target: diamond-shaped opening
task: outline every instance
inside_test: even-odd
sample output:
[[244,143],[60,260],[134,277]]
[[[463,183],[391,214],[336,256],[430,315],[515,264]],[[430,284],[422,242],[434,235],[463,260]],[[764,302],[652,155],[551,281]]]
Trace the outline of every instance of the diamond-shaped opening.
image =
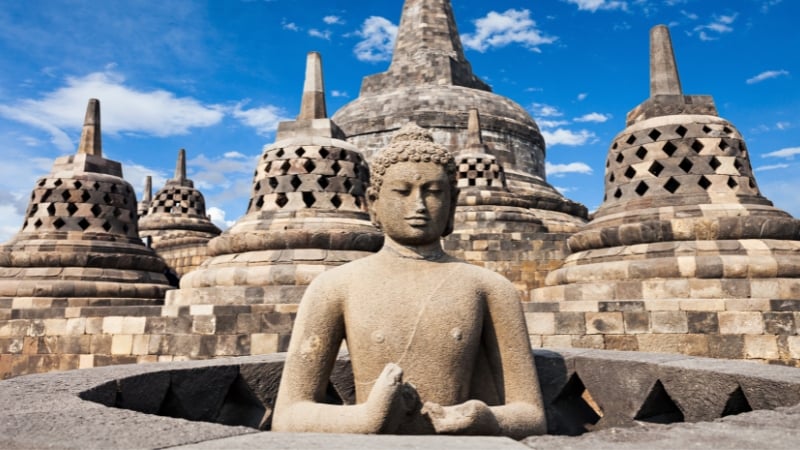
[[93,185],[92,185],[95,190],[98,190],[100,186],[99,182],[94,182]]
[[323,190],[327,188],[329,186],[329,182],[327,178],[328,177],[320,177],[317,181],[317,183]]
[[619,153],[616,158],[616,162],[618,163],[622,163],[624,159],[624,157],[622,153]]
[[74,184],[75,189],[80,189],[82,187],[82,183],[78,180],[76,180],[75,179]]
[[350,178],[346,178],[343,184],[344,188],[349,192],[353,185],[353,184]]
[[110,204],[112,200],[111,196],[107,193],[105,193],[103,199],[104,203],[109,204]]
[[38,228],[42,226],[43,223],[42,220],[37,218],[37,219],[34,223],[34,227],[38,229]]
[[315,163],[310,159],[307,159],[303,164],[304,169],[308,172],[306,173],[312,173],[316,167]]
[[684,172],[689,173],[693,166],[693,164],[688,158],[684,158],[679,164],[679,166]]
[[655,176],[658,177],[665,167],[657,161],[656,161],[649,167],[649,172]]
[[613,172],[612,172],[609,177],[609,182],[612,182],[612,184],[615,180],[615,176]]
[[678,406],[668,394],[660,380],[657,380],[644,402],[635,416],[634,420],[652,423],[666,424],[684,421],[684,415]]
[[597,405],[577,374],[573,374],[569,379],[561,391],[551,403],[549,410],[553,416],[548,418],[548,434],[576,436],[592,430],[593,426],[599,421],[603,414],[601,409]]
[[642,146],[641,146],[637,149],[636,154],[636,155],[639,159],[643,159],[647,156],[648,152],[646,148]]
[[739,160],[740,159],[736,159],[734,162],[734,166],[740,173],[741,175],[742,168],[743,166]]
[[610,167],[610,159],[609,161],[607,158],[605,167],[608,168]]
[[632,145],[635,141],[636,143],[636,138],[632,133],[626,141],[626,142],[628,145]]
[[279,183],[277,179],[273,177],[274,178],[269,178],[268,181],[269,186],[273,189],[278,188],[276,187],[280,184]]
[[622,196],[622,192],[620,188],[618,188],[615,190],[614,197],[618,199]]
[[45,180],[44,178],[39,180],[38,185],[40,187],[44,187],[44,186],[46,183],[46,178]]
[[316,201],[315,197],[312,192],[303,192],[302,194],[302,198],[305,205],[309,208],[313,205]]
[[295,191],[302,185],[302,180],[296,175],[295,175],[291,177],[290,183],[292,187],[293,187]]
[[331,199],[331,203],[332,203],[334,207],[338,209],[341,206],[342,202],[342,201],[338,195],[334,195]]
[[91,194],[87,191],[83,191],[81,195],[81,200],[84,202],[89,202],[87,201],[91,198]]
[[280,149],[275,153],[276,157],[283,157],[285,153],[283,149]]
[[291,167],[291,163],[287,160],[283,160],[279,168],[281,174],[286,174]]
[[110,192],[113,193],[118,193],[118,189],[116,184],[112,184],[110,188]]
[[707,190],[711,185],[712,184],[710,180],[704,176],[701,176],[699,180],[698,181],[698,185],[705,190]]
[[637,185],[635,191],[639,196],[643,196],[649,189],[649,186],[643,181]]
[[264,204],[264,196],[258,196],[258,197],[255,204],[256,204],[256,207],[260,209]]
[[127,234],[129,230],[130,229],[128,224],[123,224],[123,226],[122,228],[124,232],[125,233]]
[[85,218],[83,218],[77,223],[81,228],[84,231],[91,226],[90,222]]
[[68,201],[71,195],[69,191],[65,190],[64,192],[63,190],[61,196],[64,201]]
[[276,198],[275,203],[281,208],[288,204],[289,200],[285,193],[279,193]]
[[98,205],[96,204],[92,206],[92,207],[90,210],[92,213],[94,217],[98,217],[102,212],[102,208]]
[[715,157],[711,157],[713,158],[709,161],[709,166],[714,170],[716,171],[717,168],[721,166],[721,162]]
[[734,188],[738,187],[738,183],[733,177],[729,177],[727,184],[731,189],[736,189]]
[[468,166],[468,170],[471,171],[477,170],[476,169],[476,165],[474,164],[469,164]]
[[723,151],[730,147],[730,146],[726,140],[725,139],[721,139],[719,144],[719,148]]
[[695,140],[691,147],[696,153],[700,153],[704,147],[704,146],[699,140]]
[[342,160],[348,160],[348,154],[349,152],[345,150],[341,150],[339,154],[339,159]]
[[628,167],[626,171],[624,173],[625,177],[629,178],[629,179],[633,178],[636,174],[636,170],[632,167]]
[[36,213],[38,210],[39,205],[37,204],[31,204],[29,216],[30,216]]
[[58,218],[53,222],[53,226],[57,229],[59,229],[65,225],[65,221],[61,218]]
[[102,226],[102,227],[107,233],[112,227],[112,226],[109,222],[105,221]]
[[64,183],[63,182],[61,179],[56,179],[54,183],[54,185],[57,187]]
[[676,152],[677,148],[672,142],[666,142],[662,148],[662,149],[667,156],[671,157]]
[[300,147],[299,148],[295,150],[295,154],[299,157],[302,157],[306,152],[306,150],[304,148]]
[[[264,173],[267,174],[270,172],[272,165],[272,161],[269,161],[265,164],[264,169]],[[257,170],[254,174],[254,176],[257,175]]]
[[118,218],[122,213],[122,211],[118,208],[115,207],[112,214],[116,217]]
[[318,152],[321,158],[325,159],[330,153],[327,149],[323,147],[324,148],[320,148],[319,152]]
[[713,130],[705,124],[702,129],[703,133],[708,134]]
[[731,394],[728,399],[721,415],[721,417],[730,416],[752,411],[753,410],[742,389],[741,386],[738,386]]
[[654,141],[655,141],[660,137],[662,133],[656,129],[654,129],[647,135]]
[[688,129],[681,125],[677,127],[675,131],[679,136],[684,137],[688,131]]
[[751,189],[755,189],[756,188],[756,184],[754,179],[753,178],[749,178],[749,186]]
[[53,216],[54,216],[56,212],[56,208],[54,204],[52,203],[48,205],[48,206],[46,209],[48,213],[48,215]]
[[67,208],[66,208],[70,216],[74,215],[77,210],[79,209],[75,204],[71,203],[67,205]]
[[614,142],[611,148],[613,149],[611,150],[616,150],[618,147],[618,142]]
[[128,199],[127,197],[123,197],[122,201],[123,205],[128,205]]
[[671,193],[674,194],[680,186],[680,183],[676,180],[674,178],[670,177],[666,184],[665,182],[664,189],[665,189]]
[[254,189],[256,192],[260,191],[261,187],[261,185],[260,181],[254,185]]
[[39,201],[43,202],[47,199],[48,199],[51,194],[52,194],[52,190],[51,189],[47,189],[42,195],[41,200]]
[[361,198],[359,197],[355,197],[354,202],[356,206],[360,208],[362,204]]
[[331,166],[331,169],[335,172],[333,173],[338,173],[341,168],[341,167],[338,162],[334,162]]
[[476,184],[476,180],[474,178],[470,178],[469,180],[468,178],[468,186],[475,186]]

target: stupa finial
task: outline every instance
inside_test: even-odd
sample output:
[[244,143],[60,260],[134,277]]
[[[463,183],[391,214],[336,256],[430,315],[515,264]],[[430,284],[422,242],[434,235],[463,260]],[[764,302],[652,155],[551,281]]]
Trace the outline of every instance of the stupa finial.
[[149,204],[152,200],[152,176],[146,176],[145,184],[143,192],[142,202]]
[[327,118],[323,77],[320,52],[309,52],[307,56],[307,61],[304,86],[300,113],[297,118],[298,120],[309,119],[320,119]]
[[485,153],[486,151],[481,132],[480,115],[478,109],[472,107],[469,111],[467,131],[467,143],[466,147],[468,151],[475,153]]
[[82,153],[91,155],[102,156],[102,147],[100,117],[100,104],[98,99],[90,99],[88,103],[82,132],[78,148],[78,153]]
[[186,179],[186,154],[185,149],[179,149],[178,156],[176,166],[174,174],[174,180],[180,183],[184,182]]
[[650,36],[650,96],[654,97],[657,95],[682,95],[682,91],[674,53],[668,27],[665,25],[657,25],[651,29]]

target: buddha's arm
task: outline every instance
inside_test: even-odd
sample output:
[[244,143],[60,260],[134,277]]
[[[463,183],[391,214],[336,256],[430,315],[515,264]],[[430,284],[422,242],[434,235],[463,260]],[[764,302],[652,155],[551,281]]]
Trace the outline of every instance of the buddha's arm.
[[498,423],[500,434],[520,439],[530,435],[546,433],[546,424],[541,392],[522,308],[517,291],[511,283],[503,278],[502,283],[495,284],[487,294],[487,314],[485,320],[484,335],[487,340],[486,344],[487,354],[495,380],[503,380],[500,395],[503,405],[490,407]]
[[335,287],[327,288],[322,275],[309,286],[300,304],[279,388],[272,425],[272,431],[360,433],[378,433],[393,425],[393,421],[389,420],[389,412],[400,393],[402,372],[398,366],[387,366],[376,383],[366,403],[355,405],[332,405],[320,403],[324,396],[338,351],[344,335],[343,305]]

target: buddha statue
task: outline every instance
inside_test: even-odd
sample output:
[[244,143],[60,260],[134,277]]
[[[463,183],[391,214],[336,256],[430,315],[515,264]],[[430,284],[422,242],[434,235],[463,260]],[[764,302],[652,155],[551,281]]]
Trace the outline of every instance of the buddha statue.
[[[308,287],[299,307],[272,420],[272,431],[296,431],[352,433],[504,435],[519,439],[546,431],[543,404],[519,296],[512,283],[498,274],[451,257],[442,250],[440,239],[451,232],[458,193],[454,157],[443,147],[434,143],[431,134],[411,123],[397,132],[390,143],[371,162],[371,185],[367,192],[372,222],[385,233],[385,243],[379,252],[320,274]],[[343,340],[349,351],[355,383],[356,405],[322,404],[332,369]]]

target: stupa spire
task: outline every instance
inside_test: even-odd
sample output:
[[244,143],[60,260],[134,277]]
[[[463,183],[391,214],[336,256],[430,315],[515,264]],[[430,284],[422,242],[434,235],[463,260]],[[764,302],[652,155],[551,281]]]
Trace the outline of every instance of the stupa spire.
[[142,201],[148,204],[152,201],[152,176],[148,175],[149,176],[146,176],[145,184],[143,192],[143,196]]
[[78,149],[78,153],[100,156],[102,156],[102,145],[100,119],[100,104],[98,99],[90,99],[88,103],[84,122]]
[[467,146],[466,144],[467,151],[474,153],[486,153],[486,147],[483,141],[481,130],[480,116],[477,108],[473,108],[469,110],[467,132]]
[[420,53],[437,53],[446,55],[458,61],[465,61],[463,49],[454,17],[450,0],[406,0],[403,9],[394,49],[393,62],[415,58]]
[[179,151],[174,174],[174,180],[178,182],[183,182],[186,178],[186,154],[185,149],[180,149]]
[[304,86],[301,104],[300,113],[297,118],[298,120],[311,119],[322,119],[327,118],[323,77],[321,61],[321,55],[317,52],[309,52],[307,56],[307,61]]
[[650,30],[650,91],[651,97],[658,95],[682,95],[682,91],[674,53],[668,27],[665,25],[657,25]]

